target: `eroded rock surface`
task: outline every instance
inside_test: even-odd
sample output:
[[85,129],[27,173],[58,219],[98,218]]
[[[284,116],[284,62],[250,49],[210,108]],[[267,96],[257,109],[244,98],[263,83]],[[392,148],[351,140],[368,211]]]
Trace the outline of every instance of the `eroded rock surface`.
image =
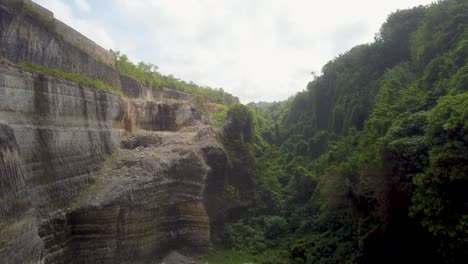
[[[228,160],[223,149],[218,143],[215,131],[207,126],[208,120],[193,102],[193,95],[166,89],[154,90],[144,86],[137,80],[122,74],[113,67],[113,56],[107,51],[53,17],[51,12],[29,1],[0,0],[0,263],[159,263],[166,255],[168,263],[189,258],[170,252],[177,251],[189,255],[205,251],[222,224],[223,210],[223,194]],[[98,89],[57,77],[35,73],[17,66],[21,62],[34,63],[46,68],[58,68],[66,72],[101,81],[123,91],[127,97],[123,98],[111,92]]]
[[161,264],[192,264],[196,262],[192,259],[183,255],[176,251],[173,251],[163,259],[160,263]]
[[207,125],[207,119],[190,101],[173,101],[167,102],[124,99],[110,92],[85,86],[59,78],[26,71],[4,60],[0,60],[0,257],[4,263],[157,263],[172,250],[193,254],[206,251],[221,216],[222,195],[227,167],[227,158],[214,130]]

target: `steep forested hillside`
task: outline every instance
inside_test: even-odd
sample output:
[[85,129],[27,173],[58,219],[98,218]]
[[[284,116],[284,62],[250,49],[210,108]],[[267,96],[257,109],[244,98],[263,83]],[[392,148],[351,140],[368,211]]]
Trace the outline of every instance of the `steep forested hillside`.
[[[307,89],[285,102],[233,107],[228,114],[225,143],[231,154],[232,166],[238,166],[240,180],[229,185],[226,191],[229,200],[243,200],[241,204],[231,203],[231,222],[225,225],[224,244],[253,257],[258,263],[468,263],[468,2],[463,0],[446,0],[428,6],[398,11],[390,15],[377,34],[373,43],[358,46],[332,60],[323,67],[321,74],[308,84]],[[255,162],[243,163],[247,157],[255,157]]]

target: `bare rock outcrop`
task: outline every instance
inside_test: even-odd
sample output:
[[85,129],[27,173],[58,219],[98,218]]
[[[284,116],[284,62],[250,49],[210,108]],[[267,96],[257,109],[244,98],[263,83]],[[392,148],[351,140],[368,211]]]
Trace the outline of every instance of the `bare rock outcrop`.
[[160,263],[161,264],[191,264],[195,263],[194,260],[183,255],[176,251],[173,251],[165,257]]
[[[217,139],[217,133],[207,125],[208,119],[193,102],[193,95],[165,89],[154,90],[143,86],[141,82],[123,74],[113,67],[113,55],[55,18],[51,12],[29,1],[11,0],[0,0],[0,263],[158,263],[162,260],[171,263],[191,259],[175,252],[182,252],[187,256],[206,251],[214,237],[218,235],[223,217],[223,195],[228,167],[227,156]],[[47,68],[55,68],[87,78],[101,81],[122,91],[127,97],[123,98],[115,93],[53,76],[35,73],[18,66],[19,62],[29,62]]]
[[37,12],[32,5],[27,5],[25,1],[11,0],[2,0],[0,3],[0,56],[16,63],[25,61],[45,66],[51,68],[59,68],[67,72],[71,72],[94,79],[100,80],[116,88],[120,88],[119,76],[119,72],[110,65],[103,63],[103,59],[109,55],[103,53],[99,58],[95,55],[90,55],[86,48],[72,40],[77,38],[66,37],[79,34],[67,26],[51,17],[43,15],[43,12]]
[[227,158],[214,130],[207,125],[207,118],[189,101],[151,101],[124,99],[111,92],[81,85],[64,79],[26,71],[5,60],[0,61],[0,258],[8,263],[153,263],[174,250],[190,254],[196,254],[207,250],[222,218],[222,198],[227,167]]

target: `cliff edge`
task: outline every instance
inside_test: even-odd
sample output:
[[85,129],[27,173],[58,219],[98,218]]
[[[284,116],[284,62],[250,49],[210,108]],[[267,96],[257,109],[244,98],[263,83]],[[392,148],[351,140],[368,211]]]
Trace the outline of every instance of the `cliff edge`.
[[[39,15],[26,9],[20,1],[0,1],[0,235],[0,259],[5,263],[155,263],[174,250],[189,255],[205,252],[216,235],[217,226],[222,222],[223,190],[228,168],[227,156],[217,140],[217,132],[208,125],[208,118],[188,96],[173,96],[171,100],[161,100],[135,80],[118,72],[110,62],[97,58],[96,54],[80,47],[45,24],[43,18],[53,19],[44,9]],[[101,89],[59,76],[41,73],[19,66],[20,62],[31,62],[48,68],[52,67],[104,82],[122,91],[124,96],[109,90]]]

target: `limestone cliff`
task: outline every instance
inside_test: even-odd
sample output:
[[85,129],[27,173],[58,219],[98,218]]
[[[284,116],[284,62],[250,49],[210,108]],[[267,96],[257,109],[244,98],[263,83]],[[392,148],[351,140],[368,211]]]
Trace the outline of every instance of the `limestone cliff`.
[[[0,258],[3,263],[154,263],[173,250],[191,254],[206,251],[222,219],[223,195],[227,167],[227,157],[222,147],[217,141],[217,132],[208,126],[208,119],[191,100],[191,95],[157,92],[151,91],[132,78],[119,74],[113,67],[96,58],[96,54],[76,47],[76,43],[65,41],[30,14],[23,12],[17,1],[0,1]],[[109,91],[97,89],[61,78],[32,72],[16,65],[20,61],[29,61],[48,67],[55,67],[91,78],[101,80],[122,90],[129,98],[123,98]],[[159,100],[170,96],[172,100]]]
[[223,184],[227,161],[223,150],[216,140],[216,133],[206,125],[206,118],[189,102],[127,101],[110,92],[80,85],[63,79],[28,72],[5,61],[0,62],[0,150],[0,183],[0,259],[8,259],[10,263],[39,262],[53,263],[70,262],[80,263],[149,261],[163,255],[167,250],[180,249],[193,252],[206,250],[210,242],[210,221],[216,222],[219,210],[211,198],[218,199],[222,196]]

